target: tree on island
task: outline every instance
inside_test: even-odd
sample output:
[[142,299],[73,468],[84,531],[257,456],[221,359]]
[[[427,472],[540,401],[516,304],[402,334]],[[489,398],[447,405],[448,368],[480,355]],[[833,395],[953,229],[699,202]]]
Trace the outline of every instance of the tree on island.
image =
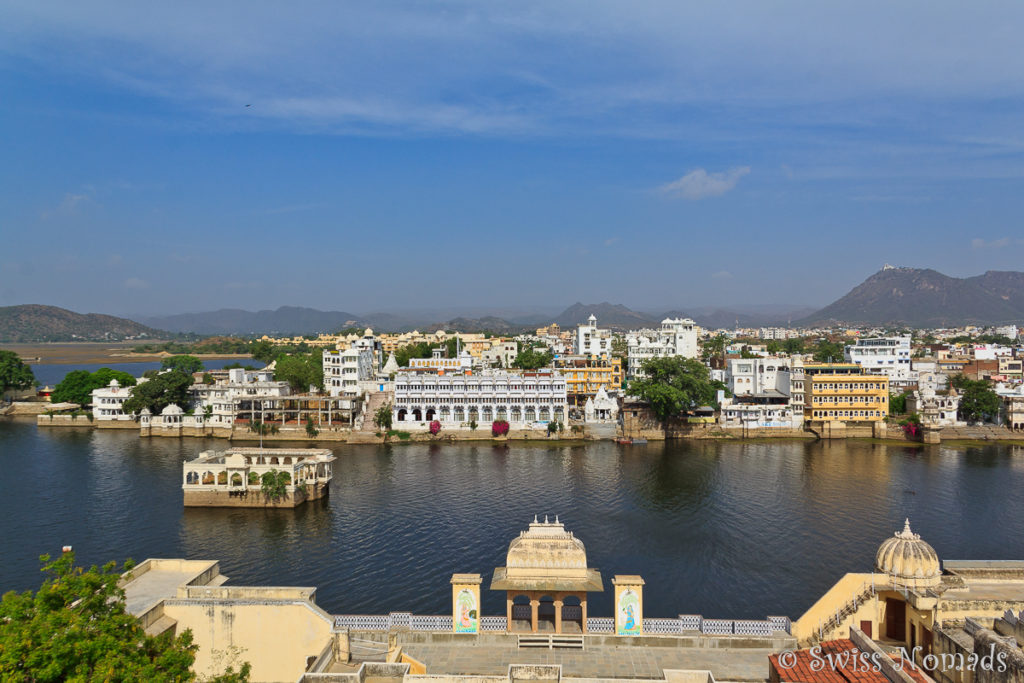
[[[124,591],[117,586],[122,576],[113,562],[88,569],[74,566],[74,554],[68,551],[54,561],[46,554],[40,558],[47,577],[37,592],[7,592],[0,603],[0,679],[34,681],[194,681],[198,679],[191,669],[198,646],[193,643],[191,630],[186,630],[175,638],[169,632],[155,637],[147,635],[136,617],[127,612]],[[223,674],[208,680],[218,683],[241,683],[249,680],[251,666],[246,662],[237,673],[231,667]],[[134,566],[130,560],[124,564],[124,572]]]
[[162,410],[172,403],[177,405],[185,411],[191,406],[191,399],[189,390],[193,383],[193,376],[179,371],[172,371],[155,375],[147,381],[143,382],[132,388],[130,397],[123,403],[122,410],[127,414],[136,414],[147,408],[154,415],[160,414]]
[[162,364],[162,369],[182,372],[188,374],[192,374],[202,371],[204,368],[202,361],[195,356],[189,355],[178,355],[163,359]]
[[671,419],[677,416],[683,411],[702,406],[715,404],[717,391],[726,389],[725,385],[719,381],[712,381],[707,367],[698,360],[675,356],[646,359],[641,366],[645,377],[631,381],[626,391],[628,395],[636,396],[647,403],[656,417],[666,426]]
[[60,383],[56,385],[51,395],[51,402],[56,403],[70,402],[82,405],[88,405],[92,402],[92,390],[108,386],[115,378],[122,387],[130,387],[136,385],[136,379],[128,373],[104,367],[91,373],[86,370],[78,370],[67,373]]
[[21,390],[35,386],[35,377],[30,367],[22,361],[16,353],[6,350],[0,350],[0,391],[5,392],[9,390]]

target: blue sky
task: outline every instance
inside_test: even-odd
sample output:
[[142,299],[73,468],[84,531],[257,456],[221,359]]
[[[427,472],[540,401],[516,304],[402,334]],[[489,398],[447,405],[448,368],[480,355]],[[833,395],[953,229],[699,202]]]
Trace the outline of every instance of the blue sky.
[[270,308],[285,304],[351,311],[453,307],[549,307],[607,300],[643,310],[758,304],[824,305],[888,262],[968,276],[990,269],[1020,269],[1024,252],[1024,106],[1024,3],[882,2],[671,2],[209,3],[0,3],[0,304],[47,303],[84,311],[157,314],[231,307]]

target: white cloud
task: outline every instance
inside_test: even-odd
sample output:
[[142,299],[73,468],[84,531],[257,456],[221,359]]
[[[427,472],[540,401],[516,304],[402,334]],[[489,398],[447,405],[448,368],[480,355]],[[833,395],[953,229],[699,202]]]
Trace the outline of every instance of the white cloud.
[[92,201],[91,195],[83,192],[81,193],[67,193],[56,207],[50,210],[46,210],[41,213],[41,217],[43,220],[56,216],[68,216],[76,214],[81,206]]
[[[973,249],[996,248],[1002,248],[1010,246],[1014,241],[1007,237],[997,239],[987,241],[981,238],[974,238],[971,242],[971,246]],[[1024,240],[1016,240],[1017,243],[1024,243]]]
[[742,166],[733,168],[723,172],[709,174],[705,169],[701,168],[696,169],[676,180],[660,187],[660,191],[670,196],[692,200],[696,200],[723,195],[733,189],[741,178],[751,172],[750,166]]
[[609,247],[613,245],[618,242],[619,242],[620,238],[618,237],[611,237],[613,238],[606,239],[604,243],[606,247]]
[[136,277],[132,277],[125,280],[123,284],[125,288],[139,290],[148,289],[151,285],[146,281]]
[[717,280],[729,280],[733,278],[733,275],[729,271],[723,270],[712,274],[710,278]]

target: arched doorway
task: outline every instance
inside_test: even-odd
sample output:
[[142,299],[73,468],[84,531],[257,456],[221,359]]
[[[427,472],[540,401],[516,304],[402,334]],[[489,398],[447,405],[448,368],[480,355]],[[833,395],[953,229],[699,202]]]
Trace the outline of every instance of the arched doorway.
[[562,614],[562,633],[583,633],[582,607],[580,598],[573,595],[565,597],[563,601]]
[[412,412],[413,421],[418,422],[422,421],[422,413],[419,408],[415,408]]
[[551,633],[555,632],[555,610],[554,597],[545,595],[540,598],[538,610],[538,632],[542,633],[547,632]]
[[511,613],[511,621],[508,627],[508,631],[531,631],[532,611],[528,595],[516,595],[512,602]]
[[427,421],[434,421],[436,413],[435,408],[431,407],[426,410],[425,419]]
[[397,419],[400,423],[406,421],[408,411],[404,408],[398,410]]

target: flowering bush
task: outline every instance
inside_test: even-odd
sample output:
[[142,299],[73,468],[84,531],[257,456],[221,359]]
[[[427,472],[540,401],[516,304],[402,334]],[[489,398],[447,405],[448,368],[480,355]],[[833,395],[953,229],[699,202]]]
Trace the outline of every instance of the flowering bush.
[[921,425],[920,416],[916,413],[912,413],[909,417],[903,420],[899,423],[905,434],[910,437],[916,437],[921,431]]
[[509,430],[509,423],[504,420],[497,420],[492,423],[492,435],[496,437],[503,436],[507,434]]
[[441,423],[437,420],[433,420],[429,426],[429,430],[431,435],[437,435],[441,430]]

